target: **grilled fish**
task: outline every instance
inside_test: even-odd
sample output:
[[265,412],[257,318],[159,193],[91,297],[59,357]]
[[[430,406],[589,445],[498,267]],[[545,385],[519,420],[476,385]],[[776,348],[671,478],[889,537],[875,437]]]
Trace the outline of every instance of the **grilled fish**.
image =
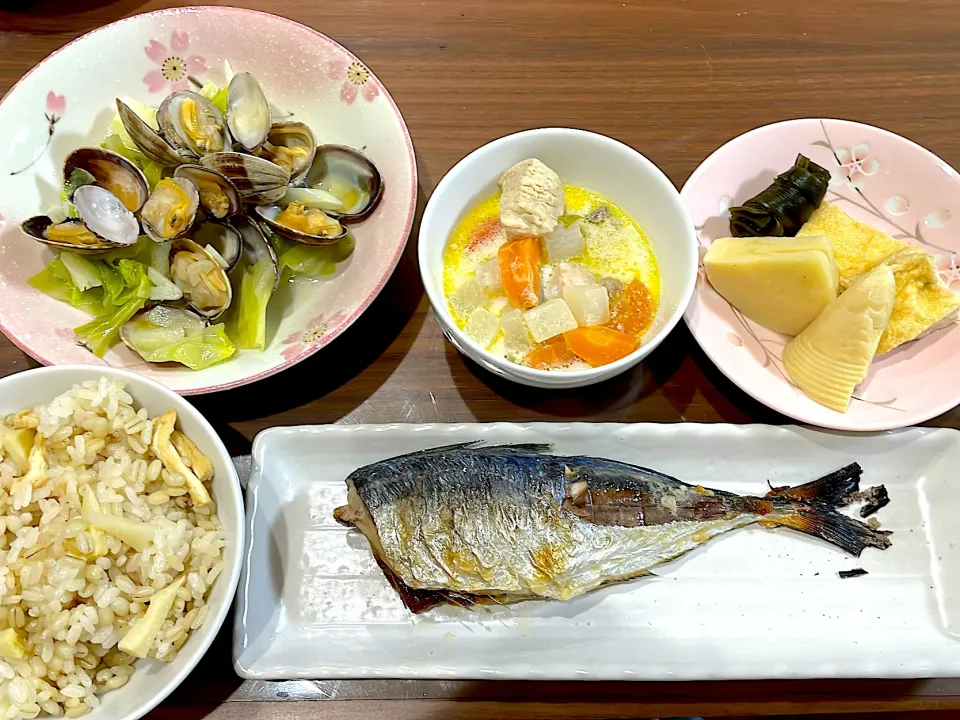
[[548,455],[549,445],[487,445],[464,443],[407,454],[357,469],[347,478],[348,504],[333,511],[338,522],[359,529],[367,538],[381,568],[410,610],[418,613],[440,604],[506,603],[532,599],[566,600],[601,587],[651,574],[651,568],[678,557],[721,534],[751,524],[787,527],[817,537],[858,557],[866,547],[885,549],[891,544],[888,534],[839,513],[836,508],[858,500],[861,468],[855,463],[805,485],[772,489],[765,497],[747,497],[689,484],[656,471],[621,462],[584,456]]

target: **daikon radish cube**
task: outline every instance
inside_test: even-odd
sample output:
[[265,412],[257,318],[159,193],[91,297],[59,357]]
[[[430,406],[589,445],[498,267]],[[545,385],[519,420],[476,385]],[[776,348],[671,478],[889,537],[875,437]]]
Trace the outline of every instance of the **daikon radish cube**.
[[487,295],[494,296],[499,295],[503,293],[503,288],[502,277],[498,257],[495,257],[488,261],[477,265],[475,273],[476,279]]
[[470,314],[465,327],[465,332],[481,346],[485,349],[491,345],[500,328],[500,320],[490,312],[482,307],[478,307]]
[[532,347],[526,326],[523,320],[523,314],[518,310],[514,308],[510,308],[503,311],[501,318],[501,326],[504,336],[504,343],[505,349],[509,352],[527,353]]
[[576,319],[565,301],[558,297],[523,313],[523,318],[532,337],[538,344],[551,338],[578,327]]
[[544,241],[546,251],[549,262],[558,262],[570,259],[581,254],[584,250],[584,242],[578,223],[566,229],[561,225],[555,230],[545,236]]
[[487,300],[487,296],[479,282],[475,278],[471,278],[459,286],[451,295],[449,299],[451,307],[456,314],[462,318],[468,318],[474,310],[484,305]]
[[564,287],[563,292],[563,297],[579,326],[590,326],[603,324],[609,321],[610,317],[609,300],[607,289],[601,285],[578,284]]

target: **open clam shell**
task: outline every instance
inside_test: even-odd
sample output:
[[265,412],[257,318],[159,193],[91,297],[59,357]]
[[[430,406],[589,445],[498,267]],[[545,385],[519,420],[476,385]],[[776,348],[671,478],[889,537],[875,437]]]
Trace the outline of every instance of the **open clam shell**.
[[118,113],[122,123],[133,141],[144,155],[151,160],[165,167],[175,167],[188,161],[178,151],[118,97],[116,101]]
[[107,190],[117,197],[130,212],[138,212],[149,196],[149,185],[143,172],[132,162],[118,153],[99,147],[85,147],[72,151],[64,163],[64,180],[69,179],[74,171],[81,170],[88,172],[94,177],[96,184]]
[[179,237],[189,231],[197,217],[200,199],[197,187],[191,180],[183,177],[163,178],[157,185],[140,212],[140,219],[147,235],[155,241],[160,242]]
[[237,214],[242,208],[242,199],[236,186],[223,174],[215,170],[198,165],[186,164],[178,167],[174,172],[174,178],[186,178],[195,184],[199,193],[200,206],[207,215],[216,219],[223,219]]
[[298,202],[293,202],[286,204],[263,205],[255,207],[255,212],[269,227],[282,236],[303,244],[317,246],[333,244],[348,233],[347,229],[340,221],[317,208]]
[[229,147],[230,142],[224,117],[209,99],[192,91],[171,93],[163,102],[158,110],[157,120],[165,139],[185,157],[198,158],[210,153],[221,152]]
[[271,128],[271,110],[265,94],[257,81],[250,73],[242,72],[233,76],[229,83],[227,97],[227,123],[233,139],[249,152],[259,147],[266,141]]
[[233,297],[233,290],[227,272],[205,248],[188,238],[177,238],[172,242],[170,275],[173,281],[181,290],[186,301],[194,311],[202,317],[210,319],[218,317],[229,308]]
[[[29,218],[21,224],[21,230],[27,235],[35,240],[58,250],[67,250],[78,254],[91,255],[101,254],[124,245],[111,242],[99,237],[87,228],[80,219],[67,219],[60,223],[54,223],[49,217],[41,215]],[[46,236],[52,226],[58,229],[51,233],[51,237]]]
[[[128,209],[119,198],[104,188],[97,185],[85,185],[76,190],[73,197],[73,203],[85,227],[99,237],[116,247],[128,246],[136,242],[140,234],[140,226],[133,212]],[[52,232],[48,229],[46,235]]]
[[[243,238],[241,232],[231,224],[208,221],[197,224],[190,236],[197,244],[206,249],[211,247],[225,261],[228,270],[234,267],[240,259],[243,249]],[[242,221],[242,216],[239,216],[237,222]]]
[[207,155],[200,159],[200,164],[204,167],[217,171],[229,179],[238,190],[244,202],[262,202],[264,193],[272,193],[280,198],[290,180],[290,173],[271,161],[256,156],[235,152],[221,152]]
[[312,165],[317,147],[313,131],[305,124],[300,122],[286,121],[273,124],[265,142],[256,152],[259,156],[274,162],[290,172],[293,184],[297,182],[305,175]]
[[337,197],[343,205],[342,209],[334,211],[327,211],[330,215],[341,219],[345,222],[358,221],[368,216],[376,207],[382,195],[384,183],[381,175],[374,163],[361,153],[348,147],[339,145],[322,145],[317,148],[314,160],[304,179],[306,188],[314,188],[326,191]]
[[280,279],[279,264],[275,250],[272,245],[267,239],[255,221],[244,215],[236,217],[236,228],[242,238],[242,247],[243,265],[252,266],[265,259],[268,260],[273,269],[274,277],[274,291],[278,290]]

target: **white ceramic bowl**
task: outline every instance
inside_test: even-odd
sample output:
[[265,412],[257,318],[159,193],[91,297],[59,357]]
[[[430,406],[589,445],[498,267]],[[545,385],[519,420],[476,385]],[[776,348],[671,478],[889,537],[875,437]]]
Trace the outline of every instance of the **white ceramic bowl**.
[[[184,395],[207,393],[244,385],[279,372],[315,353],[347,329],[382,290],[403,252],[413,223],[418,179],[413,147],[400,111],[381,82],[350,51],[313,29],[279,16],[240,8],[206,7],[164,9],[127,18],[87,33],[53,53],[22,78],[0,102],[0,129],[6,139],[0,146],[0,330],[21,349],[45,365],[86,364],[126,368],[155,379]],[[336,272],[308,284],[282,287],[270,305],[265,351],[241,350],[231,359],[198,372],[173,363],[150,364],[120,343],[100,359],[76,343],[72,329],[88,321],[90,315],[32,289],[26,282],[53,257],[53,251],[23,236],[18,224],[58,203],[64,158],[79,146],[99,144],[115,112],[115,97],[127,95],[156,107],[171,91],[187,88],[186,73],[223,85],[225,59],[238,71],[253,71],[274,105],[311,126],[321,140],[360,149],[378,166],[384,180],[384,194],[372,216],[351,227],[357,246],[349,259],[339,264]]]
[[142,717],[169,695],[193,669],[207,650],[222,625],[232,603],[240,575],[244,536],[244,510],[238,477],[231,458],[215,430],[199,412],[183,398],[157,382],[124,370],[90,366],[60,366],[30,370],[0,379],[0,415],[45,403],[83,381],[98,379],[102,376],[124,382],[137,407],[145,407],[152,417],[171,409],[176,410],[182,429],[212,461],[215,471],[211,490],[227,539],[224,554],[225,568],[208,596],[211,611],[204,625],[192,634],[171,664],[144,659],[136,663],[136,671],[124,687],[100,696],[102,705],[84,717],[90,720],[135,720]]
[[[425,289],[446,336],[458,350],[494,374],[527,385],[548,388],[568,388],[589,385],[613,377],[643,360],[678,323],[691,297],[696,278],[698,260],[695,231],[674,185],[653,163],[631,147],[603,135],[576,129],[547,128],[530,130],[500,138],[472,152],[449,171],[436,188],[423,215],[419,237],[419,263]],[[614,363],[586,370],[563,372],[539,370],[514,364],[483,349],[456,326],[443,291],[443,254],[447,241],[458,223],[476,204],[496,192],[499,176],[517,162],[534,156],[558,172],[563,182],[596,191],[624,209],[643,229],[655,252],[661,273],[661,294],[658,315],[637,351]]]

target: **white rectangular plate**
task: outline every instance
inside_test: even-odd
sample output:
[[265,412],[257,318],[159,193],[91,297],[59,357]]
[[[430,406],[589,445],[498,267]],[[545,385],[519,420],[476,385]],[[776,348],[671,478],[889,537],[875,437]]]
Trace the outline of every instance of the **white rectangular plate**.
[[[327,426],[270,429],[257,436],[247,496],[248,547],[234,638],[235,667],[242,677],[264,679],[393,678],[670,680],[869,677],[943,677],[960,675],[960,645],[951,633],[960,619],[960,478],[960,432],[917,428],[871,436],[845,436],[792,427],[715,425],[503,424]],[[532,602],[475,611],[442,607],[419,616],[409,614],[381,574],[363,536],[336,524],[331,511],[346,500],[345,476],[361,466],[414,450],[477,439],[493,443],[551,442],[558,454],[586,454],[649,466],[689,482],[744,494],[763,495],[768,485],[800,484],[856,460],[864,467],[863,487],[885,483],[892,502],[876,516],[892,534],[893,546],[885,552],[868,549],[859,560],[797,532],[750,527],[717,538],[696,551],[657,570],[659,576],[608,588],[568,602]],[[870,574],[841,581],[837,571],[861,567]]]

